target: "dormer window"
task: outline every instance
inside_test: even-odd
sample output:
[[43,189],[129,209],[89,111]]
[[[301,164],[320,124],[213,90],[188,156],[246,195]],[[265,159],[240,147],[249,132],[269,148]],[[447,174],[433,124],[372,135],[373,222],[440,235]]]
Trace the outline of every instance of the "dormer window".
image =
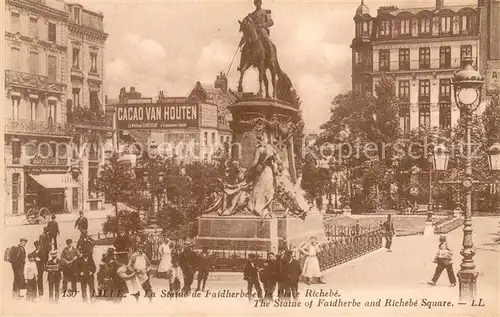
[[76,24],[80,24],[80,12],[81,14],[80,8],[76,7],[75,7],[73,11],[74,15],[74,21]]
[[411,24],[409,19],[404,19],[406,20],[401,20],[400,27],[400,34],[402,35],[406,35],[410,34],[411,30]]
[[431,20],[428,18],[426,17],[419,19],[420,33],[431,33]]
[[465,15],[461,17],[461,31],[471,31],[472,29],[472,16],[470,15]]
[[390,21],[382,21],[380,25],[380,34],[381,36],[385,36],[390,35]]
[[441,17],[440,24],[440,30],[441,34],[447,34],[451,33],[451,22],[452,24],[451,16],[443,16],[445,17]]

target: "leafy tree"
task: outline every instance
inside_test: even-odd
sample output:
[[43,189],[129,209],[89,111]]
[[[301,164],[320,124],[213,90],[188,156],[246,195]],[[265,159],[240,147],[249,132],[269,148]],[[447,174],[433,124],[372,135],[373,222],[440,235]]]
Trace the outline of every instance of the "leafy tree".
[[131,162],[119,160],[119,153],[114,153],[109,159],[107,163],[103,165],[99,176],[96,183],[96,189],[101,192],[110,200],[114,207],[116,217],[119,217],[118,203],[123,201],[124,197],[130,197],[133,190],[132,182],[134,181],[134,174],[131,168]]
[[497,88],[497,90],[493,92],[492,98],[486,107],[483,113],[482,118],[482,123],[484,127],[485,131],[484,133],[486,142],[485,146],[489,148],[489,147],[495,143],[500,142],[500,92]]
[[295,164],[297,170],[301,168],[303,163],[302,161],[303,155],[303,144],[305,139],[304,128],[303,115],[302,102],[296,90],[292,90],[291,94],[292,96],[292,107],[298,109],[298,116],[294,119],[294,123],[297,129],[294,135],[293,140],[294,144]]

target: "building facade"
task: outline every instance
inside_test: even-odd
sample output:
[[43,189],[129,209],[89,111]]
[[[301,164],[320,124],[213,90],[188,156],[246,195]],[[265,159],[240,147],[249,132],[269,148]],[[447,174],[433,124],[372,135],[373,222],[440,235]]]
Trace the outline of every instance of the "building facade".
[[68,212],[77,209],[85,208],[82,193],[83,175],[75,179],[68,171],[73,159],[71,154],[76,128],[68,119],[68,89],[71,85],[70,73],[67,66],[70,60],[69,49],[69,6],[63,1],[52,1],[6,0],[4,16],[5,30],[5,93],[4,97],[5,113],[4,159],[5,169],[5,215],[22,215],[33,207],[48,207],[54,213]]
[[[491,24],[487,24],[483,17],[486,13],[481,14],[483,3],[477,5],[444,6],[443,0],[437,0],[434,8],[402,9],[392,6],[378,8],[377,16],[372,16],[367,6],[362,2],[358,8],[354,17],[356,34],[352,42],[352,90],[362,93],[374,93],[374,88],[382,76],[388,76],[394,79],[396,91],[400,101],[399,112],[401,131],[405,134],[420,126],[439,127],[447,134],[458,121],[460,113],[456,105],[452,91],[451,80],[455,72],[461,69],[464,56],[472,56],[476,67],[487,67],[487,58],[480,56],[482,42],[489,41],[488,36],[481,36],[485,30],[496,28]],[[486,0],[487,2],[498,7],[498,2]],[[497,17],[491,21],[498,21],[500,16]],[[484,108],[483,104],[478,111]]]
[[[208,85],[197,82],[190,94],[186,97],[167,97],[161,92],[154,103],[152,98],[144,98],[131,87],[128,94],[123,87],[118,102],[108,102],[108,111],[114,114],[119,138],[119,151],[123,153],[123,157],[136,161],[131,152],[135,151],[138,146],[144,149],[153,143],[159,146],[162,153],[168,156],[176,156],[181,162],[188,163],[194,161],[211,161],[213,156],[220,147],[231,142],[231,133],[227,116],[229,112],[226,107],[238,100],[238,95],[227,89],[227,77],[222,73],[217,76],[214,85]],[[166,116],[159,125],[151,126],[152,121],[147,119],[127,122],[123,112],[139,108],[160,108],[171,109],[161,115]],[[136,147],[127,152],[127,146],[135,143]],[[145,124],[148,128],[139,128],[139,124]]]

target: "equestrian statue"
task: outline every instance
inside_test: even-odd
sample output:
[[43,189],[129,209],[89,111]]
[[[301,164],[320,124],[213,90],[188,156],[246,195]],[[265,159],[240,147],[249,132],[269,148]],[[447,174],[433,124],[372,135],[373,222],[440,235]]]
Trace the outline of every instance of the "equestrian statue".
[[292,83],[290,79],[281,69],[277,57],[277,52],[276,47],[270,38],[270,33],[269,28],[274,25],[270,10],[262,9],[262,0],[254,0],[256,10],[245,17],[242,21],[238,21],[240,25],[240,31],[243,35],[239,45],[241,49],[241,56],[239,68],[240,76],[238,88],[238,92],[243,92],[242,84],[245,72],[251,67],[257,67],[259,74],[259,92],[258,94],[261,98],[263,94],[262,87],[263,82],[265,87],[266,98],[271,98],[269,94],[269,84],[266,72],[269,70],[271,74],[271,79],[273,87],[272,98],[281,100],[287,102],[292,102]]

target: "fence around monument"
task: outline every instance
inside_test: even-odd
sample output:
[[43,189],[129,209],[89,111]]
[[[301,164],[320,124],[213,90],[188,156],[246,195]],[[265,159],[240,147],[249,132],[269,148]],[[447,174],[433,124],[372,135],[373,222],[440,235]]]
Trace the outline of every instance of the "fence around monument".
[[[362,228],[353,226],[349,228],[338,226],[334,226],[326,229],[327,241],[320,243],[320,249],[317,255],[320,265],[322,271],[352,260],[381,248],[383,232],[380,228]],[[254,249],[209,248],[209,259],[212,272],[242,272],[248,260],[250,254],[255,256],[257,264],[262,267],[267,258],[268,254],[272,250],[261,251]],[[159,252],[159,242],[149,240],[146,244],[146,253],[154,263],[158,264],[161,259]],[[174,246],[173,253],[180,253],[186,241],[179,238],[179,240],[174,241]],[[301,264],[305,261],[305,256],[296,250],[294,251]],[[200,253],[201,250],[194,249]]]

